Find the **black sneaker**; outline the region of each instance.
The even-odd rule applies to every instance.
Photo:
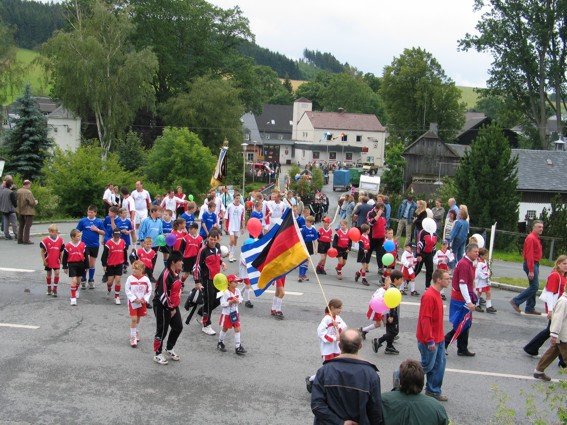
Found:
[[[282,312],[280,311],[276,311],[275,315],[273,316],[277,319],[280,320],[284,320],[284,316]]]
[[[480,298],[479,304],[480,303],[481,305],[485,305],[486,304],[486,300],[484,298]]]
[[[236,347],[235,352],[238,355],[243,355],[248,352],[246,351],[242,345],[238,346],[240,347]]]
[[[108,279],[108,277],[106,273],[105,273],[102,278],[102,283],[107,283]]]
[[[372,341],[372,348],[375,353],[378,353],[379,349],[382,345],[382,343],[379,343],[377,338],[374,338]]]
[[[360,280],[361,274],[360,272],[356,272],[355,275],[355,282],[358,282],[359,278]]]
[[[305,378],[306,388],[309,393],[312,393],[313,381],[310,380],[310,376],[308,376]]]
[[[484,313],[486,311],[479,305],[475,307],[475,311]]]
[[[400,291],[402,295],[407,295],[407,294],[406,290],[402,290]]]
[[[444,294],[441,295],[443,301],[447,299],[446,295]]]
[[[249,308],[253,308],[255,306],[251,303],[252,302],[248,300],[248,301],[245,302],[245,307]]]
[[[417,291],[412,291],[411,294],[411,296],[420,296],[420,293]]]
[[[81,289],[85,290],[86,288],[87,290],[87,282],[85,281],[81,281]]]
[[[362,327],[360,327],[359,330],[361,334],[363,340],[366,340],[366,336],[368,332],[364,331]]]
[[[492,306],[487,308],[486,307],[486,311],[487,313],[491,313],[493,314],[497,312],[497,310],[493,307]]]
[[[368,281],[364,278],[362,278],[361,284],[365,286],[369,286],[370,285]]]
[[[320,274],[324,275],[328,275],[327,274],[324,268],[323,267],[320,271]]]
[[[477,354],[476,353],[465,350],[467,351],[457,352],[458,356],[469,357],[473,357]]]
[[[386,347],[384,352],[387,354],[398,355],[399,353],[399,351],[393,346],[389,347]]]
[[[217,344],[217,349],[222,352],[226,352],[227,351],[225,346],[224,342],[220,341]]]
[[[543,372],[534,372],[533,375],[534,378],[549,382],[552,379]]]

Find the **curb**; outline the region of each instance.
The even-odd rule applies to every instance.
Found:
[[[493,281],[491,281],[491,287],[493,287],[508,291],[519,293],[523,292],[526,288],[522,287],[518,287],[513,285],[505,284]],[[541,290],[537,290],[537,296],[541,295]]]

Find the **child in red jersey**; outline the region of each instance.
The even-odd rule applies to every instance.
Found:
[[[360,229],[361,233],[361,237],[359,243],[359,247],[357,259],[357,262],[362,264],[360,270],[356,272],[355,277],[355,283],[362,277],[361,283],[365,286],[370,286],[366,278],[366,274],[368,270],[368,267],[372,252],[370,249],[370,240],[369,236],[370,232],[370,226],[367,224],[362,224]]]
[[[348,235],[348,224],[347,220],[342,220],[340,223],[340,229],[336,231],[334,236],[332,245],[338,252],[337,258],[338,260],[338,264],[336,268],[337,276],[338,280],[342,280],[342,269],[346,264],[350,250],[351,250],[352,242]]]
[[[155,279],[153,273],[157,259],[157,253],[152,248],[153,241],[151,237],[146,237],[142,243],[142,247],[138,249],[133,253],[132,260],[139,260],[143,262],[145,267],[145,272],[149,279],[151,283],[155,283]]]
[[[441,245],[441,249],[437,250],[433,259],[433,262],[437,269],[443,270],[449,272],[449,264],[453,262],[455,258],[453,253],[449,248],[449,243],[447,240],[443,240]],[[441,291],[442,300],[446,300],[446,296],[444,293],[445,288],[442,288]]]
[[[101,259],[103,267],[108,277],[107,284],[107,298],[109,298],[112,290],[112,285],[114,284],[115,295],[114,296],[115,304],[120,305],[121,303],[120,299],[121,281],[120,283],[123,268],[123,264],[127,261],[127,254],[126,245],[123,239],[121,239],[121,230],[117,228],[113,230],[113,237],[105,243],[103,254]]]
[[[182,252],[181,247],[182,242],[186,234],[185,223],[185,219],[179,218],[174,220],[172,228],[171,234],[175,235],[176,239],[175,243],[171,247],[171,251],[178,251]]]
[[[64,245],[63,239],[58,234],[58,226],[52,223],[48,228],[49,236],[45,237],[41,242],[40,245],[42,261],[46,272],[47,296],[57,297],[57,290],[59,281],[60,271]],[[51,286],[53,275],[53,287]]]
[[[228,288],[222,292],[220,299],[220,305],[222,309],[221,315],[219,320],[219,324],[221,328],[217,345],[217,349],[222,352],[227,352],[224,342],[228,330],[234,329],[235,351],[236,355],[243,355],[247,352],[241,344],[240,339],[240,316],[238,310],[238,306],[242,301],[241,293],[237,286],[243,279],[238,278],[233,274],[227,275],[228,283]]]
[[[138,327],[141,317],[146,316],[147,312],[146,305],[148,304],[152,291],[152,287],[148,277],[144,275],[145,269],[143,261],[137,260],[132,264],[132,276],[129,276],[125,285],[125,293],[128,300],[129,313],[131,318],[130,333],[130,343],[131,347],[137,347],[137,344],[140,340]]]
[[[325,267],[328,249],[329,251],[333,237],[333,231],[330,227],[331,218],[327,217],[323,219],[323,227],[319,228],[319,239],[317,251],[320,255],[320,260],[316,267],[316,273],[326,275]]]
[[[67,243],[64,248],[62,261],[64,273],[69,275],[71,279],[71,298],[70,302],[71,306],[77,306],[77,298],[79,298],[79,283],[84,272],[89,266],[89,257],[86,253],[86,244],[81,241],[81,231],[74,229],[70,232],[71,242]]]
[[[181,280],[184,284],[188,276],[193,273],[193,268],[196,262],[197,256],[203,243],[203,238],[199,234],[199,224],[193,221],[189,226],[189,234],[185,235],[181,243],[180,250],[183,256],[183,265],[182,270],[183,272]]]

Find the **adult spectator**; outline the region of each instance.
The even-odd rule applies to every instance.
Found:
[[[427,208],[427,202],[423,200],[417,200],[417,207],[414,213],[413,222],[413,231],[412,235],[413,239],[417,241],[417,236],[419,232],[423,229],[422,223],[424,219],[428,217]]]
[[[303,202],[302,201],[300,196],[298,195],[296,196],[297,204],[297,209],[299,214],[303,214],[304,209],[305,207]]]
[[[450,239],[450,236],[455,223],[457,219],[457,214],[454,210],[450,210],[448,214],[446,219],[445,224],[443,231],[443,239],[448,240]]]
[[[341,355],[325,362],[317,372],[313,385],[311,403],[311,408],[315,416],[314,424],[343,424],[347,425],[366,424],[383,424],[383,417],[381,405],[381,392],[380,380],[376,366],[358,356],[358,352],[362,347],[362,336],[357,330],[348,329],[340,333],[340,343]]]
[[[431,283],[434,266],[433,261],[436,251],[437,237],[435,233],[430,233],[424,229],[421,229],[417,235],[417,245],[416,249],[417,265],[415,269],[415,277],[419,274],[424,266],[426,270],[425,284],[426,288],[429,288]]]
[[[431,285],[425,292],[421,300],[418,317],[416,336],[417,340],[418,348],[421,354],[421,364],[423,371],[427,376],[426,395],[434,398],[440,401],[447,401],[448,397],[442,394],[442,385],[444,374],[446,361],[445,350],[445,337],[443,321],[443,304],[441,294],[442,289],[449,287],[451,280],[449,273],[447,271],[438,269],[433,273],[433,281]]]
[[[135,213],[134,214],[134,222],[136,233],[139,229],[141,224],[148,216],[148,210],[152,204],[150,195],[148,191],[144,189],[141,180],[135,182],[136,188],[131,194],[131,197],[133,201]]]
[[[31,180],[24,180],[22,188],[18,189],[16,193],[17,203],[16,211],[18,214],[18,222],[19,226],[18,231],[18,244],[31,244],[35,243],[30,240],[30,231],[35,213],[35,207],[38,202],[33,195],[31,191]]]
[[[398,224],[396,236],[396,243],[399,245],[400,238],[403,230],[405,229],[406,237],[406,242],[411,242],[411,221],[417,208],[417,204],[413,199],[413,195],[408,195],[401,204],[398,210]]]
[[[293,191],[289,190],[286,193],[286,198],[285,196],[284,202],[286,203],[287,207],[291,208],[295,205],[297,205],[297,201],[294,195]]]
[[[448,217],[449,211],[454,211],[456,216],[458,216],[459,208],[456,204],[456,202],[454,198],[450,198],[448,201],[448,206],[447,215],[446,219]]]
[[[455,260],[458,262],[463,257],[468,237],[469,229],[469,224],[467,220],[469,214],[464,210],[460,210],[458,216],[458,220],[454,224],[450,235],[449,240],[451,244],[451,248],[455,256]]]
[[[354,197],[351,195],[347,195],[345,201],[346,202],[348,202],[346,212],[346,217],[348,224],[348,228],[352,227],[352,223],[354,210],[356,205],[355,206]]]
[[[449,423],[448,416],[442,404],[435,400],[422,394],[421,392],[424,385],[424,371],[421,365],[415,360],[408,359],[401,363],[397,372],[397,378],[399,381],[399,387],[388,393],[382,394],[382,405],[385,425],[408,425],[412,424],[429,425],[445,425]]]
[[[536,294],[539,288],[539,262],[542,257],[542,246],[540,237],[544,229],[543,222],[539,220],[535,220],[533,226],[532,231],[526,238],[524,243],[523,252],[524,261],[523,268],[528,277],[529,285],[524,291],[510,301],[510,303],[516,312],[520,313],[520,305],[525,302],[525,314],[541,315],[541,312],[535,309],[536,301]]]
[[[389,203],[389,197],[385,195],[378,195],[377,198],[377,202],[379,203],[383,203],[384,205],[384,216],[386,220],[386,225],[388,229],[390,226],[391,209],[391,205]]]
[[[458,262],[453,274],[449,319],[453,326],[453,329],[445,335],[445,346],[448,346],[456,331],[468,312],[473,312],[476,306],[475,304],[476,298],[474,291],[475,274],[476,270],[474,264],[478,257],[479,249],[477,244],[468,244],[465,249],[466,253],[464,257]],[[463,327],[457,338],[457,354],[460,356],[471,357],[476,355],[468,350],[468,340],[470,327],[472,322],[472,317]]]
[[[105,190],[103,194],[103,198],[102,198],[105,205],[105,212],[107,216],[108,214],[109,208],[113,206],[114,206],[114,193],[113,189],[114,187],[112,183],[108,183]]]
[[[17,239],[18,231],[16,212],[16,207],[17,203],[16,194],[11,176],[7,176],[0,188],[0,210],[2,213],[2,226],[4,233],[4,237],[6,240]],[[9,227],[12,226],[14,237],[10,236]]]
[[[431,210],[433,214],[433,219],[435,220],[437,227],[437,233],[438,237],[443,237],[443,220],[445,216],[445,209],[443,208],[441,199],[436,199],[435,202],[435,206]]]
[[[353,212],[353,220],[356,224],[356,227],[360,229],[361,225],[367,223],[367,217],[368,213],[372,210],[373,206],[368,204],[368,198],[365,194],[361,198],[361,203],[356,206]]]
[[[121,200],[120,191],[118,186],[114,186],[113,188],[114,202],[114,206],[116,206],[119,208],[121,208],[122,204]]]
[[[182,186],[177,186],[175,195],[173,195],[177,198],[176,211],[176,216],[179,217],[187,210],[187,205],[188,201],[186,196],[183,192],[183,190]]]

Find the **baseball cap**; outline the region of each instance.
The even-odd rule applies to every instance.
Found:
[[[227,280],[230,282],[241,282],[244,280],[240,278],[239,278],[235,275],[234,274],[230,274],[227,276]]]
[[[330,223],[331,221],[331,219],[329,217],[325,217],[323,220],[323,222]]]

